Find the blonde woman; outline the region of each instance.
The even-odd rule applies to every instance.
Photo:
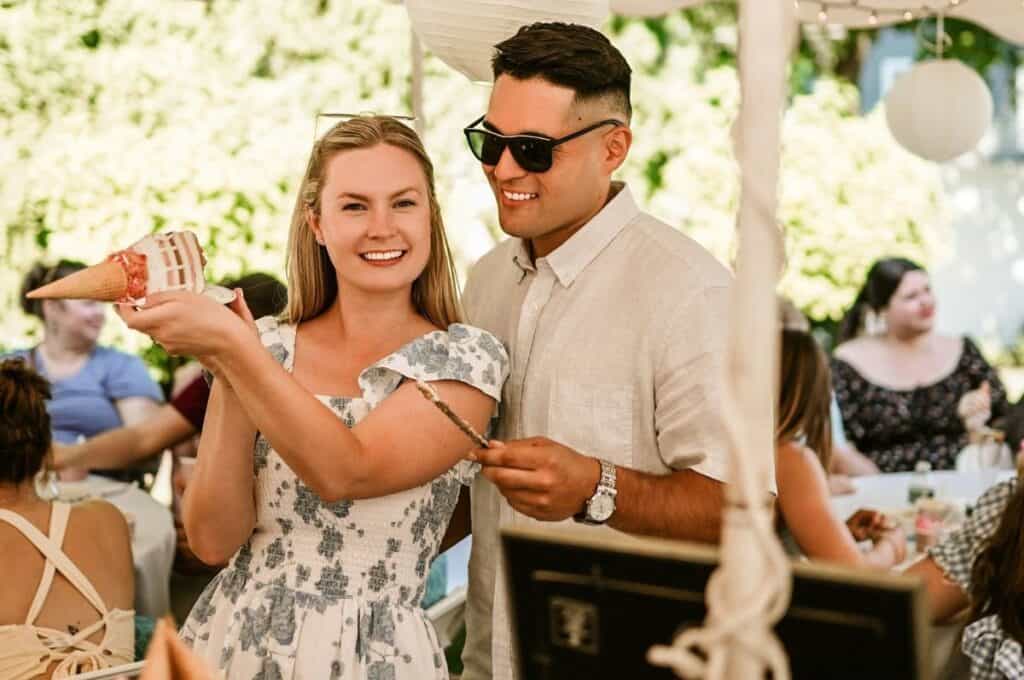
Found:
[[[293,214],[288,250],[289,303],[282,319],[265,318],[254,323],[241,298],[228,310],[199,295],[176,294],[160,297],[139,311],[121,311],[129,325],[150,335],[172,352],[195,355],[215,374],[195,475],[184,497],[184,523],[191,547],[204,562],[231,561],[203,593],[182,629],[183,638],[230,678],[446,678],[445,661],[432,628],[419,607],[430,562],[437,554],[462,486],[470,482],[475,469],[463,457],[474,445],[415,390],[414,379],[430,381],[445,400],[479,430],[486,430],[509,366],[506,352],[492,335],[460,323],[453,269],[434,187],[432,164],[413,130],[388,117],[358,117],[335,125],[314,147]]]

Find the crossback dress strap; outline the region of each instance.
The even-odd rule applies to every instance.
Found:
[[[55,501],[52,505],[51,516],[51,529],[58,529],[60,544],[43,534],[32,524],[16,513],[6,510],[0,509],[0,520],[6,521],[17,529],[46,557],[48,565],[52,564],[86,599],[99,613],[101,617],[106,617],[108,611],[102,599],[90,581],[62,550],[61,546],[71,506]],[[35,597],[40,608],[50,585],[43,591],[42,581]],[[30,611],[29,624],[33,622],[39,611]],[[38,607],[34,600],[32,610]],[[45,592],[40,599],[40,592]],[[49,580],[52,582],[52,572]]]
[[[55,571],[55,566],[52,560],[46,558],[43,574],[26,618],[26,624],[31,626],[35,622],[49,593]],[[66,510],[61,512],[55,503],[51,508],[48,536],[56,546],[61,547],[68,518],[67,506],[63,506]]]

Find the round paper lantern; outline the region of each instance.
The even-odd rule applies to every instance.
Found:
[[[523,25],[543,21],[553,21],[582,24],[598,29],[609,14],[609,0],[561,0],[554,2],[547,0],[407,0],[406,4],[414,30],[427,48],[449,65],[475,81],[491,81],[491,63],[494,45],[511,36]]]
[[[610,0],[611,11],[622,16],[637,17],[658,17],[685,7],[701,4],[704,0]]]
[[[975,148],[991,123],[993,114],[993,100],[987,85],[977,73],[957,60],[931,60],[917,64],[897,79],[886,97],[886,119],[894,138],[909,151],[923,158],[937,162],[945,162]]]

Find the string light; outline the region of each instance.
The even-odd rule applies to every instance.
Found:
[[[794,6],[799,13],[802,8],[808,7],[817,9],[816,15],[819,22],[824,24],[836,16],[836,12],[851,11],[863,13],[866,17],[866,24],[877,27],[883,20],[891,21],[896,20],[910,21],[916,18],[923,18],[947,13],[954,9],[959,9],[971,0],[947,0],[943,3],[932,3],[916,7],[882,7],[872,6],[877,0],[820,0],[794,0]],[[911,4],[911,0],[906,3]],[[1023,5],[1024,0],[1020,0]]]

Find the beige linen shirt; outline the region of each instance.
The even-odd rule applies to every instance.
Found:
[[[726,343],[727,308],[731,275],[711,254],[690,238],[638,209],[629,189],[616,182],[613,197],[591,221],[553,252],[532,264],[526,244],[518,238],[507,239],[482,258],[471,271],[463,298],[469,322],[496,335],[510,352],[511,374],[505,385],[496,437],[503,440],[545,435],[580,452],[647,473],[664,474],[687,467],[724,482],[727,463],[719,397]],[[464,680],[511,679],[515,675],[508,606],[500,553],[499,526],[532,524],[536,521],[514,511],[491,483],[480,475],[472,487],[473,548],[470,562]],[[580,530],[612,532],[611,528],[576,525]]]

